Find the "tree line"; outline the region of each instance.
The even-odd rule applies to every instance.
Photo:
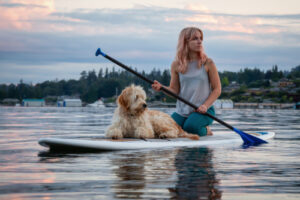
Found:
[[[18,84],[0,84],[0,100],[7,98],[15,98],[20,100],[29,98],[33,99],[37,99],[49,97],[66,96],[76,96],[82,99],[84,102],[89,103],[93,102],[100,98],[109,98],[119,94],[127,86],[133,83],[137,85],[141,85],[147,92],[150,91],[151,85],[132,74],[126,71],[113,69],[111,70],[101,68],[97,73],[95,70],[89,71],[82,71],[78,80],[70,79],[72,80],[61,80],[47,81],[33,85],[25,83],[21,80]],[[300,72],[300,65],[294,68],[290,71],[280,71],[276,65],[269,70],[263,71],[257,68],[252,69],[248,68],[242,69],[238,72],[228,72],[230,71],[219,72],[219,73],[223,88],[227,86],[234,81],[240,84],[243,84],[247,86],[267,87],[270,81],[270,80],[275,82],[283,78],[286,78],[294,80],[299,84]],[[151,80],[159,80],[163,85],[168,85],[170,81],[170,71],[168,70],[153,69],[151,72],[147,73],[141,70],[141,74]],[[162,94],[158,92],[154,98],[158,100],[166,97]]]

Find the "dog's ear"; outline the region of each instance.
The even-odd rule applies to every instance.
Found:
[[[118,98],[118,103],[119,105],[127,110],[128,110],[129,106],[128,100],[126,99],[126,95],[124,91],[123,91],[119,97]]]

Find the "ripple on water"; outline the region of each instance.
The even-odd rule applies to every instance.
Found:
[[[0,199],[40,199],[44,198],[57,199],[188,199],[243,199],[246,195],[248,199],[300,199],[300,177],[299,179],[300,161],[298,153],[300,149],[300,139],[299,111],[289,110],[217,110],[218,117],[244,131],[249,132],[259,130],[276,132],[276,138],[267,144],[246,149],[239,146],[226,145],[212,148],[176,148],[156,150],[132,151],[78,154],[80,153],[66,154],[51,153],[37,144],[38,139],[45,137],[78,138],[96,138],[104,136],[105,130],[110,123],[113,112],[112,107],[99,110],[87,108],[22,108],[0,107]],[[215,122],[211,128],[215,133],[222,132],[230,133],[230,130]],[[171,114],[175,109],[160,109]]]

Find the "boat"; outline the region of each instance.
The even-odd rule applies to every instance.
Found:
[[[100,99],[95,102],[91,104],[88,104],[87,107],[93,107],[102,108],[106,107],[102,100]]]

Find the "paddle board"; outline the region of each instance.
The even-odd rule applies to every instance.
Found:
[[[86,139],[73,139],[51,138],[43,138],[38,141],[39,144],[50,149],[50,151],[72,151],[70,152],[84,151],[88,152],[93,151],[104,151],[127,150],[156,148],[157,149],[171,147],[189,147],[212,146],[218,146],[231,143],[243,144],[243,141],[238,134],[231,133],[225,132],[218,132],[211,136],[205,136],[200,138],[200,140],[193,140],[186,138],[162,139],[149,139],[145,140],[137,139],[126,139],[126,138],[118,140],[106,139],[107,138],[93,139],[88,140]],[[255,133],[248,133],[264,140],[272,139],[276,134],[273,132],[253,132]]]

